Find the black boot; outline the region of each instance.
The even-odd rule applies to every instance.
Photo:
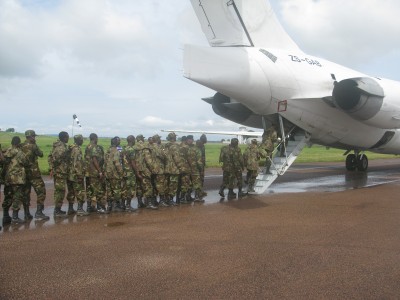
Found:
[[[247,195],[247,194],[242,192],[242,188],[240,187],[238,191],[238,197],[243,197]]]
[[[219,195],[222,197],[225,197],[224,190],[225,188],[222,186],[221,186],[219,191]]]
[[[58,217],[64,218],[68,216],[67,215],[65,211],[62,211],[60,207],[56,207],[54,210],[54,216],[55,218]]]
[[[11,207],[4,207],[3,210],[3,226],[9,224],[11,224],[12,219],[9,214],[9,208]]]
[[[173,201],[173,197],[175,196],[170,195],[166,197],[168,197],[167,205],[168,204],[170,206],[177,206],[177,204]]]
[[[165,199],[165,196],[160,196],[160,199],[159,206],[164,207],[169,207],[169,205]]]
[[[91,205],[92,201],[88,200],[87,203],[87,213],[90,213],[88,214],[96,212],[96,208]]]
[[[79,202],[78,205],[77,212],[76,210],[77,216],[86,216],[90,214],[88,213],[85,211],[84,212],[83,206],[83,202]]]
[[[176,204],[181,204],[182,199],[183,200],[182,194],[179,190],[179,192],[177,192],[176,197]]]
[[[234,189],[229,189],[228,196],[228,198],[236,198],[236,193],[232,190]]]
[[[143,203],[142,196],[139,196],[137,197],[138,201],[138,208],[144,208],[147,206]]]
[[[27,204],[23,204],[24,212],[24,216],[25,220],[29,220],[33,219],[33,217],[30,213],[29,209],[29,205]]]
[[[202,197],[202,191],[200,190],[196,190],[195,193],[195,197],[194,201],[197,202],[204,202],[204,199]]]
[[[108,200],[107,203],[107,211],[109,212],[113,211],[112,210],[113,201],[112,200]]]
[[[125,200],[122,200],[121,198],[120,203],[120,207],[122,211],[125,211],[126,209]]]
[[[76,213],[76,212],[73,207],[73,203],[69,203],[69,205],[67,213],[68,215],[72,215]]]
[[[42,204],[38,204],[37,206],[37,210],[35,214],[35,219],[38,220],[42,220],[46,221],[50,219],[51,218],[47,216],[43,213],[44,205]]]
[[[114,211],[118,212],[122,212],[126,210],[122,209],[122,208],[121,204],[122,200],[118,200],[120,201],[116,201],[114,208]]]
[[[107,214],[109,213],[104,206],[99,203],[97,203],[97,213],[102,214]]]
[[[153,197],[148,197],[150,198],[145,198],[146,207],[147,209],[151,209],[155,210],[159,208],[158,207],[154,205],[154,202]]]
[[[19,218],[18,215],[19,210],[13,210],[12,217],[12,219],[11,223],[14,224],[21,224],[25,223],[25,221]]]

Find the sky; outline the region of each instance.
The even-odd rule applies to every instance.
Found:
[[[220,118],[202,98],[212,96],[215,92],[183,77],[182,57],[184,44],[208,45],[189,0],[0,0],[0,129],[15,128],[19,133],[32,128],[39,134],[56,134],[61,131],[87,136],[92,132],[105,137],[143,134],[147,136],[161,134],[160,129],[215,130],[230,130],[237,131],[240,125]],[[303,51],[309,54],[326,59],[374,76],[400,80],[400,1],[388,0],[270,0],[271,4],[283,26]],[[78,127],[73,121],[73,114],[77,115],[82,127]]]

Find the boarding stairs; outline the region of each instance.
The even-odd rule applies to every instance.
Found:
[[[288,134],[274,149],[272,159],[266,158],[271,160],[271,165],[268,173],[266,168],[263,168],[257,177],[254,188],[255,192],[251,192],[248,194],[261,194],[265,192],[268,188],[278,177],[283,175],[289,168],[297,158],[300,153],[305,146],[309,143],[310,137],[306,132],[297,128],[293,128]],[[283,151],[281,150],[283,146]]]

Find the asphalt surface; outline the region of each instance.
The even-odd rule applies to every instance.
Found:
[[[371,161],[368,173],[346,172],[342,164],[296,164],[263,195],[231,200],[221,199],[216,192],[221,181],[220,170],[208,169],[206,184],[208,195],[204,204],[184,205],[152,211],[143,209],[136,213],[115,213],[105,216],[71,217],[60,221],[32,222],[18,226],[7,226],[0,233],[0,299],[134,299],[261,299],[400,299],[400,163],[396,160]],[[48,197],[46,201],[46,214],[51,215],[53,209],[51,183],[47,177]]]

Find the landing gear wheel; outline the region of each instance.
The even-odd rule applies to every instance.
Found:
[[[357,167],[357,162],[356,155],[354,154],[348,154],[346,158],[346,169],[349,171],[354,171]]]
[[[366,171],[368,167],[368,159],[366,155],[358,155],[357,158],[357,169],[360,171]]]

